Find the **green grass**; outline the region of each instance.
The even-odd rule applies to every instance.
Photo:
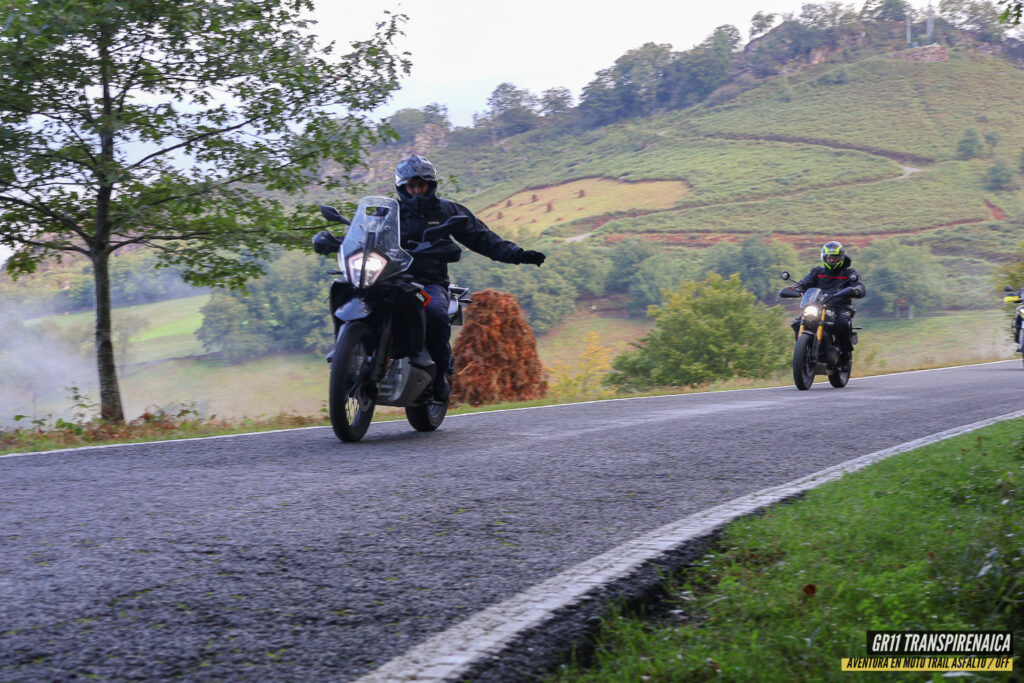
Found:
[[[951,224],[983,221],[991,217],[980,182],[984,167],[983,162],[961,163],[939,165],[900,180],[810,191],[792,197],[780,197],[748,202],[737,202],[677,211],[666,211],[648,216],[611,221],[600,228],[600,233],[688,233],[696,238],[707,233],[738,235],[752,234],[798,236],[805,239],[818,240],[825,235],[842,235],[845,241],[855,241],[858,235],[875,236],[914,233]]]
[[[891,458],[812,491],[796,503],[773,506],[762,517],[744,518],[728,526],[713,549],[691,570],[671,578],[666,584],[667,602],[644,613],[621,612],[606,619],[598,637],[594,665],[562,667],[549,681],[760,681],[851,680],[851,674],[840,672],[840,659],[866,655],[865,630],[1014,630],[1018,644],[1024,632],[1024,556],[1019,545],[1024,533],[1024,420],[1014,420]],[[886,674],[857,675],[855,680],[941,680],[925,674]],[[1006,680],[1005,674],[979,675],[974,680]]]
[[[1024,142],[1024,130],[1016,124],[1020,105],[1019,93],[1024,89],[1024,72],[1004,60],[952,49],[950,61],[933,63],[910,62],[879,55],[853,64],[827,65],[789,76],[791,100],[785,101],[782,76],[744,93],[723,107],[701,107],[685,120],[704,134],[768,135],[821,140],[942,160],[955,158],[956,145],[966,128],[975,127],[982,135],[992,130],[1002,134],[1000,145],[1017,151]],[[850,81],[840,85],[822,85],[815,82],[822,73],[843,69]]]

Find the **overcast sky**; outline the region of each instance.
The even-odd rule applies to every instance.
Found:
[[[316,33],[346,43],[368,37],[388,10],[408,17],[398,48],[411,53],[412,71],[387,106],[378,111],[382,117],[404,107],[419,108],[434,101],[447,106],[453,126],[472,126],[472,114],[485,111],[487,98],[499,83],[510,82],[537,95],[552,87],[568,87],[576,100],[598,70],[608,67],[625,52],[649,42],[670,44],[677,51],[691,49],[723,24],[735,25],[746,43],[752,18],[756,12],[799,15],[800,7],[809,0],[723,0],[716,2],[689,0],[626,0],[611,4],[573,0],[517,0],[493,3],[476,0],[436,0],[429,2],[402,0],[315,0]],[[864,1],[858,0],[853,5],[858,12]]]

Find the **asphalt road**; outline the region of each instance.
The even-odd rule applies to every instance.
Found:
[[[222,438],[0,457],[0,681],[43,681],[87,676],[107,680],[352,680],[487,606],[502,601],[573,565],[686,515],[895,444],[1021,409],[1024,397],[1024,373],[1018,361],[853,380],[847,388],[837,391],[820,379],[808,393],[790,387],[613,401],[450,417],[435,434],[416,433],[404,422],[374,424],[361,444],[341,444],[327,427]]]

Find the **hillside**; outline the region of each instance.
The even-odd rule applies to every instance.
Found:
[[[393,158],[412,150],[426,154],[458,182],[441,188],[465,202],[496,228],[526,227],[525,235],[555,240],[583,236],[595,243],[612,244],[629,235],[669,245],[704,246],[755,234],[809,248],[835,236],[858,248],[876,239],[898,236],[910,244],[926,244],[938,252],[972,261],[1005,258],[1008,239],[1015,242],[1022,205],[1022,192],[987,190],[984,173],[1000,158],[1016,169],[1024,142],[1024,129],[1015,123],[1024,102],[1024,71],[1013,63],[974,48],[927,47],[871,55],[858,61],[819,64],[765,79],[729,100],[579,132],[558,135],[544,127],[491,144],[467,146],[432,138],[427,143],[393,150]],[[963,160],[957,157],[957,143],[969,127],[999,139],[975,158]],[[524,196],[543,211],[533,215],[523,212]],[[581,182],[594,184],[581,197]],[[664,190],[654,183],[669,184],[678,189]],[[645,185],[653,197],[642,200]]]

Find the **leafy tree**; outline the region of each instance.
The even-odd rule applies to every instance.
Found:
[[[985,0],[942,0],[939,4],[939,10],[940,16],[956,28],[973,32],[979,39],[986,42],[997,43],[1002,41],[1007,27],[1000,19],[1000,12],[994,4]]]
[[[995,131],[989,131],[984,134],[985,141],[989,148],[989,152],[993,153],[995,148],[1001,139],[1001,135]]]
[[[722,242],[709,249],[702,260],[703,269],[715,272],[726,278],[734,273],[738,274],[745,288],[752,292],[762,301],[772,301],[781,286],[779,275],[782,270],[793,270],[799,262],[799,257],[795,249],[787,243],[778,241],[770,241],[757,237],[750,237],[740,245],[727,242]]]
[[[867,0],[864,5],[860,14],[862,18],[875,21],[904,21],[908,14],[912,12],[910,4],[901,0]]]
[[[980,155],[984,148],[982,139],[975,128],[967,128],[957,146],[957,153],[958,157],[965,160],[973,158]]]
[[[856,22],[857,16],[852,5],[846,4],[833,0],[829,2],[818,4],[809,3],[802,6],[800,20],[808,25],[823,29],[833,29],[844,23]]]
[[[573,105],[573,97],[569,89],[562,87],[555,87],[544,91],[541,95],[540,104],[542,114],[546,117],[555,116],[569,111]]]
[[[613,268],[608,281],[608,290],[614,292],[626,292],[637,278],[640,265],[647,259],[659,253],[659,249],[652,243],[638,238],[627,238],[613,246]]]
[[[642,261],[638,266],[629,284],[629,310],[631,314],[639,316],[648,310],[649,306],[662,303],[663,292],[675,290],[681,282],[699,276],[699,264],[694,260],[684,259],[674,254],[662,251]]]
[[[202,310],[203,322],[196,335],[208,351],[219,351],[228,362],[241,362],[269,353],[324,349],[331,339],[326,306],[328,282],[322,275],[324,269],[316,256],[288,251],[268,265],[266,275],[249,283],[246,291],[216,290]]]
[[[517,88],[511,83],[505,82],[498,85],[489,97],[487,101],[489,107],[488,118],[496,130],[496,134],[500,137],[505,137],[521,133],[531,129],[537,125],[537,116],[536,111],[538,104],[536,97],[527,90]]]
[[[399,110],[385,121],[397,136],[399,140],[409,140],[415,137],[426,124],[436,124],[444,130],[450,130],[451,126],[446,106],[434,103],[421,109],[411,108],[406,108]]]
[[[260,187],[287,194],[307,189],[322,160],[331,158],[343,171],[355,166],[376,132],[367,115],[394,91],[409,62],[391,50],[403,17],[391,15],[368,41],[353,43],[350,53],[336,58],[333,46],[319,49],[303,15],[312,9],[312,0],[122,0],[69,0],[60,3],[10,0],[0,32],[0,166],[0,243],[18,250],[7,264],[12,273],[30,273],[40,261],[73,251],[91,259],[96,293],[95,339],[102,419],[120,423],[124,418],[114,358],[110,294],[110,255],[133,243],[158,249],[161,265],[179,266],[190,283],[239,287],[262,270],[260,264],[276,245],[295,245],[308,239],[285,228],[307,218],[258,193]]]
[[[1017,189],[1017,184],[1015,180],[1015,174],[1009,164],[1003,159],[997,159],[993,165],[987,169],[985,176],[985,187],[991,191],[1010,190]]]
[[[946,270],[927,247],[906,245],[895,239],[873,241],[858,254],[858,269],[861,273],[867,290],[867,295],[863,300],[863,309],[877,313],[887,313],[896,318],[904,317],[913,318],[916,314],[941,309],[945,303],[946,293]]]
[[[704,282],[685,281],[676,290],[665,293],[664,304],[650,307],[648,315],[655,320],[655,328],[636,343],[637,349],[615,357],[608,382],[623,387],[643,387],[659,385],[695,385],[728,378],[768,376],[786,366],[793,336],[784,324],[784,313],[780,307],[769,308],[758,302],[753,294],[744,289],[737,274],[727,279],[710,272]]]
[[[999,21],[1004,24],[1017,25],[1021,24],[1022,13],[1024,13],[1024,1],[1020,0],[998,0],[998,5],[1005,5],[1004,9],[999,15]]]
[[[764,13],[759,11],[751,18],[751,26],[749,32],[749,36],[751,40],[768,32],[776,22],[777,15],[770,13]]]
[[[612,67],[597,72],[597,78],[584,87],[580,105],[581,112],[591,125],[598,125],[633,116],[648,115],[664,103],[663,85],[674,58],[670,44],[647,43],[638,48],[630,50],[618,58]]]
[[[545,265],[560,274],[569,282],[574,283],[579,292],[599,296],[606,293],[613,267],[612,258],[606,249],[593,247],[585,244],[576,243],[569,245],[560,245],[550,250],[548,260]]]

